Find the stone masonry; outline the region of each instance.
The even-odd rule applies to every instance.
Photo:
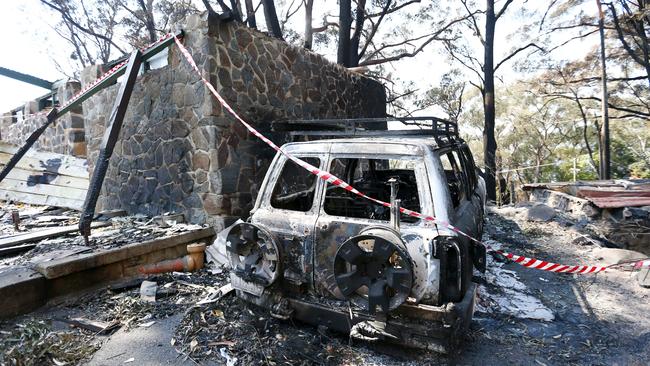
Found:
[[[176,47],[171,46],[168,58],[169,66],[145,72],[137,81],[126,116],[120,138],[111,161],[97,209],[126,209],[129,213],[160,214],[166,212],[184,213],[190,222],[211,224],[219,228],[248,214],[268,166],[275,152],[251,135],[223,109],[207,90]],[[314,53],[295,47],[234,22],[222,23],[208,19],[207,15],[197,15],[188,19],[183,42],[192,54],[203,73],[241,116],[262,131],[268,130],[271,122],[283,119],[303,119],[357,117],[381,117],[385,115],[385,92],[379,83],[351,72]],[[93,168],[118,86],[114,85],[84,102],[83,106],[88,144],[89,165]],[[278,133],[268,135],[277,145],[289,140],[287,136]],[[86,76],[96,76],[94,72],[84,72]]]
[[[59,118],[52,126],[45,130],[33,147],[39,150],[71,155],[79,157],[86,157],[86,146],[82,108],[79,106]],[[0,116],[0,140],[19,146],[24,144],[28,136],[46,121],[45,115],[34,115],[38,112],[38,103],[34,101],[26,102],[23,112],[26,118],[15,122],[10,112]],[[60,104],[64,103],[80,90],[80,83],[73,81],[67,81],[58,86],[56,94]]]

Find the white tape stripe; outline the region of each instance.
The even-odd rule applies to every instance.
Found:
[[[548,263],[544,266],[538,269],[544,270],[548,270],[549,267],[556,265],[557,264],[553,263],[550,262]]]

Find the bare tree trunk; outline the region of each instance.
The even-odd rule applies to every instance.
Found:
[[[305,19],[304,42],[304,48],[311,50],[313,46],[313,27],[312,20],[313,6],[314,0],[304,0],[305,10]]]
[[[153,12],[153,0],[147,0],[147,3],[145,4],[144,0],[139,0],[138,2],[145,17],[145,21],[144,21],[149,37],[149,41],[153,43],[157,40],[154,17]]]
[[[540,156],[541,154],[540,149],[538,149],[536,158],[535,159],[535,164],[536,162],[535,168],[534,179],[534,183],[538,183],[540,179],[541,175],[541,166],[540,168],[541,162]]]
[[[279,39],[283,39],[282,31],[279,22],[275,6],[273,0],[261,0],[264,8],[264,13],[267,27],[272,36]]]
[[[363,25],[365,18],[365,6],[366,0],[357,0],[357,6],[355,20],[355,30],[351,38],[350,45],[349,58],[347,66],[350,67],[355,67],[359,65],[359,46],[361,34],[363,30]]]
[[[602,93],[601,110],[602,108],[602,127],[600,157],[600,179],[611,179],[610,147],[609,128],[608,103],[607,78],[606,66],[605,49],[604,20],[604,15],[600,0],[596,0],[598,8],[599,14],[600,51],[601,61]]]
[[[250,28],[256,29],[257,27],[255,15],[255,11],[252,0],[245,0],[245,4],[247,17],[246,20]]]
[[[235,20],[236,20],[240,22],[242,21],[241,10],[241,4],[239,1],[235,0],[230,0],[232,13]]]
[[[352,20],[351,17],[351,0],[339,0],[339,28],[337,58],[337,63],[344,66],[349,66],[350,54],[350,47],[351,41],[350,36]]]
[[[495,137],[495,101],[494,78],[494,39],[496,20],[494,8],[494,0],[487,0],[486,15],[486,26],[484,60],[484,86],[483,91],[484,113],[484,123],[483,140],[484,154],[485,180],[488,198],[492,200],[496,200],[496,182],[495,178],[496,168],[496,155],[497,145]]]
[[[587,117],[584,111],[582,104],[579,99],[577,93],[574,92],[575,100],[579,108],[583,122],[583,137],[585,144],[589,157],[590,162],[595,171],[598,172],[598,166],[595,161],[593,155],[593,151],[589,142],[588,135],[588,122]]]

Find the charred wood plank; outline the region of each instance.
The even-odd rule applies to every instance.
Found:
[[[21,147],[18,150],[9,160],[0,173],[0,182],[4,179],[39,138],[43,133],[48,126],[50,125],[58,118],[59,114],[56,108],[53,108],[48,114],[45,122],[30,135],[27,139],[25,144]]]
[[[18,234],[6,237],[0,238],[0,248],[6,248],[26,243],[34,242],[49,238],[53,238],[77,231],[77,225],[70,225],[68,226],[64,226]],[[94,222],[92,225],[93,228],[111,226],[110,222]]]

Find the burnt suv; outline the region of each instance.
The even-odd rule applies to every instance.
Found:
[[[300,133],[314,136],[339,138],[290,143],[283,146],[283,151],[341,179],[367,195],[391,204],[392,208],[373,202],[317,177],[278,152],[270,166],[249,219],[228,228],[225,245],[231,268],[231,282],[239,297],[269,309],[273,316],[284,319],[293,318],[350,334],[354,338],[366,340],[384,340],[404,345],[444,352],[454,349],[460,335],[467,327],[473,314],[476,286],[472,281],[474,269],[485,271],[485,250],[457,233],[434,223],[399,213],[400,206],[450,223],[467,234],[481,238],[486,190],[467,145],[459,136],[454,123],[434,118],[420,118],[413,121],[397,121],[420,124],[419,129],[373,130],[367,127],[368,120],[338,121],[321,121],[328,130]]]

